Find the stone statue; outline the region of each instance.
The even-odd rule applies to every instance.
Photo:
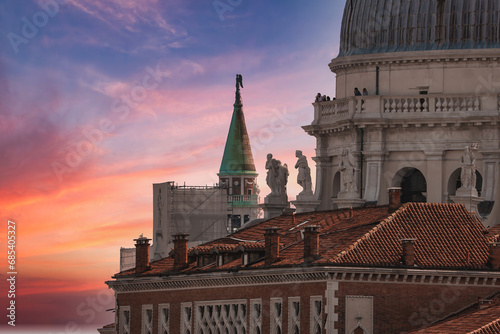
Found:
[[[475,189],[476,183],[476,176],[475,157],[473,153],[474,146],[465,146],[464,152],[461,159],[461,184],[462,182],[461,190],[471,190]]]
[[[238,91],[240,87],[243,88],[242,80],[242,76],[241,74],[237,74],[236,77],[236,88]]]
[[[268,154],[266,163],[264,167],[268,170],[266,180],[267,185],[271,188],[271,192],[267,197],[276,197],[283,198],[287,199],[286,190],[286,186],[289,174],[287,165],[281,165],[281,161],[274,159],[272,154]]]
[[[279,172],[278,174],[279,176],[278,180],[279,194],[286,202],[288,200],[287,195],[287,189],[286,187],[288,180],[289,173],[287,164],[282,165],[280,161],[278,159],[278,167]]]
[[[265,167],[267,170],[266,182],[270,189],[271,189],[271,193],[270,196],[275,196],[279,195],[278,179],[279,175],[278,163],[276,159],[273,159],[273,155],[269,153],[267,156]]]
[[[312,189],[311,172],[308,166],[307,158],[301,153],[303,152],[297,149],[295,154],[298,159],[295,165],[295,168],[298,169],[297,182],[304,189],[300,192],[298,196],[308,196],[312,195]]]
[[[355,158],[347,148],[342,151],[340,166],[341,180],[341,192],[357,192],[356,179],[355,175],[356,171],[356,165]]]

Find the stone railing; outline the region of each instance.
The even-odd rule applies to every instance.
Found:
[[[462,116],[478,114],[484,112],[496,112],[500,111],[500,95],[494,94],[472,95],[474,94],[431,94],[429,95],[397,96],[359,96],[323,102],[314,103],[315,112],[313,124],[328,124],[356,118],[393,118],[406,117],[412,115],[419,117],[426,116],[433,117],[433,115],[441,117],[443,113],[449,114],[458,113]]]
[[[258,195],[229,195],[228,198],[228,203],[232,203],[236,205],[240,204],[251,205],[257,205],[258,203]]]

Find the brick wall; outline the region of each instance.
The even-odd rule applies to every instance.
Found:
[[[141,333],[142,304],[153,304],[154,326],[153,332],[158,333],[158,304],[165,303],[170,303],[170,333],[180,333],[181,312],[180,314],[181,303],[193,302],[200,301],[211,301],[241,299],[247,300],[247,329],[249,329],[249,321],[250,299],[262,298],[262,333],[270,333],[270,319],[269,315],[270,305],[270,298],[281,297],[283,301],[282,310],[282,333],[288,333],[288,297],[300,297],[300,317],[301,333],[309,333],[310,296],[324,296],[327,283],[292,283],[284,284],[238,287],[193,289],[173,291],[138,293],[120,293],[117,297],[119,306],[131,306],[131,333]],[[195,310],[193,309],[193,330],[194,328]]]
[[[345,300],[347,295],[362,296],[374,296],[373,303],[374,334],[404,333],[425,327],[432,322],[473,303],[477,302],[479,296],[483,298],[497,291],[497,288],[473,287],[466,287],[451,285],[432,285],[385,283],[366,283],[355,282],[351,283],[341,283],[336,294],[339,303],[336,309],[339,317],[336,327],[340,334],[345,333]]]

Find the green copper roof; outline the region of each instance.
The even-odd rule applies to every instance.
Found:
[[[242,82],[241,75],[237,75],[236,94],[233,113],[222,161],[220,166],[219,175],[244,174],[256,174],[256,170],[251,150],[250,143],[246,127],[243,111],[243,106],[240,93],[240,86],[243,87]]]

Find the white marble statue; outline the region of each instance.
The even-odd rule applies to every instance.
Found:
[[[465,146],[464,152],[461,159],[461,181],[462,185],[460,189],[463,190],[471,190],[475,189],[476,183],[476,176],[475,157],[473,152],[474,146]]]
[[[295,154],[298,159],[295,165],[295,168],[298,169],[297,182],[304,189],[300,192],[298,196],[308,196],[312,195],[312,188],[311,173],[310,169],[308,165],[307,159],[300,150],[296,150],[296,154]]]
[[[352,154],[349,149],[345,148],[342,152],[340,164],[341,182],[341,187],[340,192],[357,192],[356,179],[355,175],[356,171],[356,165],[355,158]]]
[[[268,170],[266,180],[267,185],[271,188],[271,192],[267,197],[278,197],[287,200],[286,187],[287,182],[289,173],[288,168],[286,164],[282,165],[280,161],[273,158],[273,154],[268,154],[266,163],[264,167]]]

